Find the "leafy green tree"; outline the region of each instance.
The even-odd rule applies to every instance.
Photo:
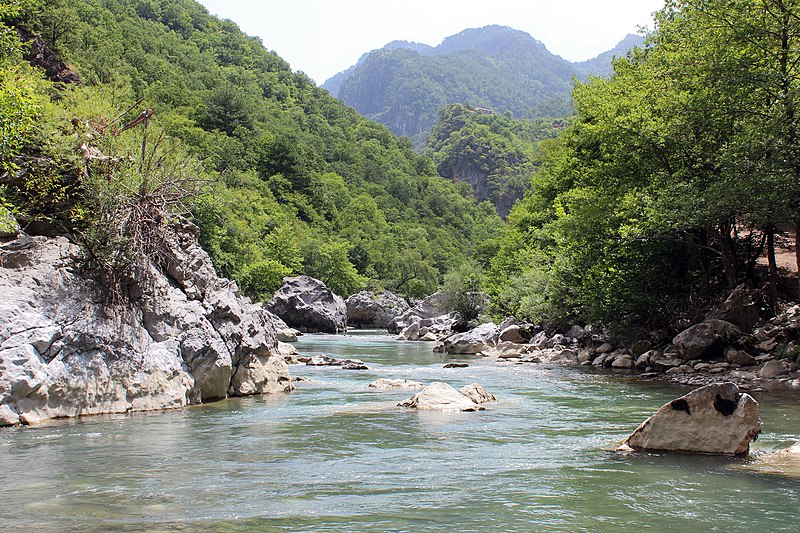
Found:
[[[443,308],[449,312],[455,313],[459,318],[467,322],[475,321],[486,308],[487,302],[486,292],[483,292],[484,278],[482,268],[476,261],[466,261],[460,266],[446,275],[442,289],[443,299]]]

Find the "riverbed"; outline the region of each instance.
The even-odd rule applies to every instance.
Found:
[[[750,471],[746,459],[660,454],[621,455],[610,450],[656,409],[688,390],[582,369],[494,362],[432,353],[430,344],[401,342],[372,332],[345,336],[304,336],[296,346],[304,355],[327,354],[364,360],[369,371],[349,371],[334,367],[292,366],[292,375],[304,378],[292,394],[228,400],[177,411],[53,422],[39,427],[0,429],[0,522],[4,531],[483,531],[797,531],[800,510],[800,480]],[[447,382],[457,387],[478,381],[499,399],[482,412],[458,413],[416,412],[395,407],[412,392],[376,392],[366,385],[380,377]],[[800,439],[800,412],[797,395],[759,395],[765,431],[754,445],[755,455],[784,448]],[[469,368],[443,369],[445,362],[468,361]]]

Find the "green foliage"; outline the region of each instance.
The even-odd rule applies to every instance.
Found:
[[[446,311],[454,313],[465,322],[470,322],[478,318],[486,307],[486,295],[483,291],[484,279],[482,268],[475,260],[465,262],[456,269],[448,273],[445,278],[442,290],[443,298],[443,307]]]
[[[201,244],[207,249],[220,273],[238,280],[245,293],[260,299],[267,298],[279,273],[308,274],[319,277],[345,296],[367,284],[397,289],[406,295],[425,296],[436,289],[444,273],[474,252],[490,230],[500,224],[499,217],[476,206],[459,187],[439,177],[430,161],[414,153],[410,143],[391,134],[385,127],[370,122],[314,86],[306,76],[292,72],[283,60],[264,49],[260,40],[244,36],[233,23],[216,19],[193,0],[58,0],[35,9],[24,23],[54,42],[59,53],[86,81],[85,104],[67,94],[60,96],[61,116],[42,125],[40,138],[22,135],[16,146],[48,153],[48,168],[40,172],[31,191],[15,193],[14,206],[27,222],[37,218],[56,219],[56,225],[87,228],[96,222],[87,206],[102,204],[106,196],[82,197],[80,143],[69,137],[83,135],[69,124],[73,117],[110,120],[140,97],[155,113],[150,129],[151,143],[158,128],[172,140],[176,161],[193,161],[194,175],[216,179],[211,189],[192,200],[185,210],[201,228]],[[137,154],[134,130],[95,145],[105,155],[118,159]],[[135,190],[138,169],[124,164],[114,171],[113,184],[128,183]],[[118,201],[123,207],[132,205],[124,191]],[[90,168],[89,177],[106,175],[99,168]],[[69,34],[60,31],[64,20],[69,20]]]
[[[259,301],[269,301],[280,286],[283,278],[291,275],[292,271],[277,260],[267,259],[259,262],[248,264],[244,269],[240,276],[241,289],[254,298]]]
[[[514,203],[522,197],[530,182],[530,177],[539,163],[538,148],[539,141],[555,137],[566,124],[564,119],[515,120],[508,115],[501,115],[479,110],[460,104],[442,108],[439,118],[430,135],[425,153],[433,159],[440,174],[450,180],[470,184],[477,202],[489,200],[503,217],[507,216]]]
[[[798,221],[796,196],[800,175],[797,104],[799,80],[796,40],[800,26],[800,8],[779,0],[753,1],[712,0],[704,3],[672,1],[657,16],[658,25],[645,48],[615,62],[613,77],[576,85],[573,95],[578,115],[558,142],[546,143],[541,171],[534,175],[530,193],[512,212],[491,267],[488,284],[496,311],[567,323],[576,320],[623,324],[660,325],[679,315],[697,316],[716,293],[744,281],[759,283],[755,261],[762,252],[757,242],[773,227]]]

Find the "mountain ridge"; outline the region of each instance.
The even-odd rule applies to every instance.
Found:
[[[505,26],[492,25],[479,28],[471,28],[445,38],[437,47],[404,41],[393,41],[384,47],[362,55],[356,64],[326,81],[321,87],[363,115],[387,126],[396,134],[411,137],[419,149],[436,120],[438,111],[442,106],[460,103],[490,109],[500,113],[509,112],[517,118],[539,118],[549,116],[566,116],[572,112],[571,95],[574,79],[585,80],[591,75],[607,75],[611,70],[612,59],[643,43],[643,37],[628,35],[612,49],[586,61],[573,63],[550,52],[544,44],[525,32]]]

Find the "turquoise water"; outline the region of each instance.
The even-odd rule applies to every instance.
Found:
[[[799,531],[800,484],[798,480],[748,471],[742,459],[672,455],[621,455],[609,451],[658,407],[684,392],[680,389],[572,369],[498,363],[431,353],[431,344],[401,343],[371,334],[345,337],[305,336],[297,346],[305,354],[325,353],[363,359],[370,371],[347,371],[336,368],[293,366],[292,374],[309,379],[290,395],[230,400],[179,411],[59,422],[35,428],[0,429],[0,523],[4,531],[513,531]],[[457,387],[477,381],[500,399],[486,411],[475,413],[439,413],[408,411],[394,407],[410,392],[374,392],[366,386],[379,377],[448,382]],[[800,414],[796,396],[760,396],[765,430],[754,449],[768,452],[786,447],[800,437]],[[455,360],[470,362],[470,368],[442,369],[443,363]]]

